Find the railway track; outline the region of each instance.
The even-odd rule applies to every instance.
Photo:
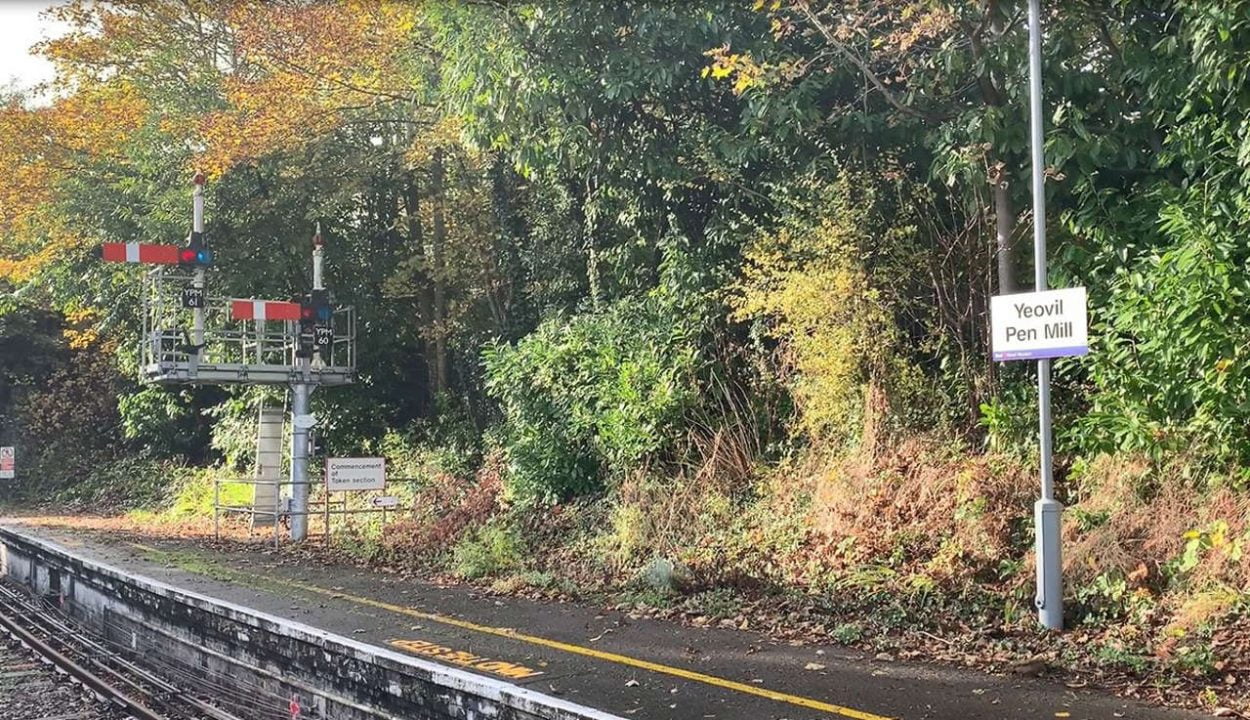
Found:
[[[101,702],[100,718],[134,718],[138,720],[240,720],[240,718],[194,696],[131,661],[102,641],[71,625],[65,617],[42,601],[28,597],[0,582],[0,630],[91,691]]]

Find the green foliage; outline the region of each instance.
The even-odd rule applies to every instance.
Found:
[[[502,519],[485,525],[455,546],[451,563],[453,571],[462,578],[471,579],[504,574],[522,569],[527,552],[527,548],[518,531]]]
[[[206,514],[214,469],[244,473],[252,461],[256,402],[283,398],[253,390],[137,388],[133,380],[141,328],[135,269],[101,265],[87,250],[99,241],[173,241],[186,235],[186,177],[194,153],[232,157],[208,185],[208,233],[219,260],[209,284],[222,296],[287,298],[307,290],[308,235],[319,220],[327,238],[326,277],[338,300],[359,311],[360,382],[313,398],[333,454],[382,453],[395,473],[424,480],[400,490],[417,508],[383,532],[373,517],[343,544],[364,555],[418,563],[448,560],[463,577],[504,576],[505,587],[559,585],[538,573],[525,520],[568,518],[542,505],[607,490],[574,533],[594,570],[657,581],[642,599],[668,604],[684,582],[800,586],[835,602],[854,598],[886,608],[888,625],[941,621],[940,601],[1011,623],[1030,616],[1028,502],[1036,487],[1015,466],[1035,450],[1037,410],[1031,368],[989,361],[987,299],[1012,283],[1026,290],[1029,181],[1025,26],[1013,2],[661,2],[622,0],[391,4],[267,3],[241,15],[204,3],[85,4],[58,61],[64,93],[77,101],[104,87],[123,87],[134,128],[118,130],[99,112],[19,112],[20,97],[0,106],[0,153],[19,169],[0,190],[0,440],[18,445],[19,474],[31,498],[60,497],[91,506],[152,501],[166,483],[175,491],[160,519]],[[1085,285],[1091,294],[1092,354],[1054,364],[1059,489],[1072,509],[1076,617],[1087,624],[1154,621],[1177,595],[1211,586],[1241,598],[1246,576],[1245,494],[1250,473],[1250,296],[1250,2],[1076,1],[1049,4],[1044,59],[1051,285]],[[311,21],[324,17],[364,20],[384,6],[408,18],[383,39]],[[1124,670],[1150,669],[1136,648],[1102,647],[1100,658]],[[737,611],[738,595],[716,587],[694,599],[716,615]],[[1211,657],[1197,645],[1178,667],[1206,673]],[[917,450],[917,435],[933,436],[955,464]],[[249,125],[233,133],[211,116],[227,108]],[[1233,606],[1222,596],[1190,610],[1202,618]],[[299,48],[310,62],[281,70],[283,48]],[[863,632],[856,615],[833,635],[856,643]],[[1018,244],[996,268],[998,228]],[[341,94],[346,66],[367,95]],[[246,486],[225,486],[226,500],[246,501]],[[1190,517],[1183,526],[1160,529],[1159,518]],[[93,7],[118,11],[96,24]]]
[[[839,643],[847,645],[853,645],[859,642],[864,636],[864,630],[858,623],[841,623],[834,627],[830,634],[832,638]]]
[[[1217,664],[1216,655],[1209,642],[1209,637],[1207,642],[1186,645],[1179,648],[1171,664],[1179,671],[1202,677],[1209,677],[1218,675],[1222,664]]]
[[[257,402],[262,397],[271,406],[277,405],[281,407],[281,400],[276,400],[274,391],[261,387],[253,387],[234,394],[206,411],[207,415],[213,419],[211,445],[224,458],[225,468],[246,472],[250,471],[254,462],[258,416]]]
[[[1150,664],[1150,658],[1114,643],[1099,644],[1094,650],[1094,655],[1097,661],[1108,667],[1121,670],[1127,669],[1139,673],[1144,671]]]
[[[402,430],[394,429],[387,431],[374,451],[388,459],[388,474],[394,477],[413,478],[428,478],[439,473],[461,478],[471,477],[482,462],[483,438],[471,418],[453,408],[445,408],[431,419],[418,419]]]
[[[989,449],[998,452],[1029,453],[1035,451],[1037,436],[1037,406],[1036,391],[1032,386],[1021,383],[1006,385],[998,395],[980,406],[981,413],[980,424],[985,430]]]
[[[1250,419],[1250,357],[1242,330],[1250,324],[1250,273],[1247,269],[1250,253],[1245,234],[1195,204],[1173,204],[1164,208],[1161,227],[1170,244],[1142,256],[1114,276],[1109,301],[1094,308],[1093,332],[1097,340],[1088,362],[1090,380],[1096,388],[1088,414],[1080,422],[1080,439],[1097,450],[1147,451],[1158,460],[1169,454],[1206,455],[1222,463],[1250,461],[1250,442],[1243,431]]]
[[[30,488],[28,499],[43,503],[51,499],[62,505],[92,513],[106,514],[129,508],[157,508],[168,499],[167,493],[171,483],[183,472],[183,468],[173,463],[140,457],[121,457],[116,459],[102,460],[88,468],[50,496],[46,493],[51,488]]]
[[[170,483],[174,490],[173,496],[164,512],[164,516],[175,519],[212,517],[215,498],[220,504],[237,506],[250,505],[254,502],[255,486],[249,483],[222,482],[215,492],[214,487],[214,480],[229,477],[222,468],[215,467],[189,468],[175,474]]]
[[[732,618],[742,612],[743,598],[731,588],[716,588],[695,593],[685,600],[684,605],[716,620],[728,618]]]
[[[14,428],[22,482],[43,497],[68,485],[90,478],[112,461],[124,457],[126,448],[123,441],[117,409],[118,390],[122,383],[111,363],[111,358],[96,346],[72,352],[66,363],[52,372],[44,383],[23,393],[12,410],[15,419]]]
[[[1136,608],[1143,609],[1149,605],[1148,597],[1134,594],[1127,580],[1119,573],[1104,573],[1095,578],[1091,584],[1076,589],[1077,612],[1085,623],[1099,625],[1124,618],[1125,614]]]
[[[553,500],[596,490],[607,477],[619,477],[672,448],[681,433],[681,422],[697,401],[700,319],[697,308],[690,308],[665,291],[657,290],[644,296],[619,300],[600,310],[548,320],[516,345],[496,344],[485,351],[487,390],[499,401],[504,419],[503,438],[511,469],[508,488],[519,499]]]
[[[610,528],[596,540],[603,548],[605,555],[609,562],[621,566],[629,566],[648,550],[648,541],[652,539],[648,532],[647,518],[644,510],[636,505],[618,503],[613,506],[610,515]]]
[[[1241,561],[1250,547],[1250,529],[1240,535],[1231,532],[1229,524],[1226,520],[1220,519],[1203,528],[1190,530],[1184,534],[1185,544],[1182,554],[1165,570],[1174,575],[1190,573],[1212,555],[1218,563],[1227,563],[1235,565]]]

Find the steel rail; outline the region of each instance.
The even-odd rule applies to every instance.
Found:
[[[176,701],[186,705],[200,714],[213,720],[240,720],[238,716],[204,702],[175,685],[126,659],[124,653],[107,647],[70,624],[71,620],[56,607],[29,600],[10,588],[0,585],[0,607],[18,608],[25,619],[69,652],[74,652],[85,657],[91,665],[125,685],[162,703]],[[74,643],[63,639],[70,638]]]
[[[0,607],[0,624],[8,633],[57,666],[109,701],[123,708],[138,720],[167,720],[166,717],[154,711],[128,695],[57,650],[24,628],[8,614],[13,609],[6,604]]]
[[[184,690],[152,672],[129,661],[122,650],[109,648],[70,625],[71,620],[54,607],[39,610],[39,617],[45,626],[44,630],[52,630],[75,639],[87,650],[101,657],[106,657],[116,669],[94,657],[90,658],[93,664],[142,692],[152,695],[152,689],[146,689],[119,671],[124,671],[168,697],[161,697],[162,702],[173,700],[188,705],[199,713],[214,720],[240,720],[237,716],[202,701]]]

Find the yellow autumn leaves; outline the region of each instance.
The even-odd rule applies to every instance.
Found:
[[[90,228],[66,227],[55,209],[67,180],[100,172],[124,172],[133,149],[152,142],[192,149],[187,173],[199,168],[214,176],[270,153],[292,151],[361,117],[393,119],[419,157],[425,144],[419,130],[430,129],[433,143],[456,129],[421,115],[419,62],[412,38],[422,20],[420,4],[364,1],[298,4],[179,2],[159,1],[133,6],[103,6],[80,1],[59,8],[55,15],[69,27],[64,36],[42,44],[40,51],[58,67],[50,104],[35,107],[16,98],[0,107],[0,163],[7,169],[0,177],[0,280],[25,283],[50,264],[89,243]]]
[[[90,161],[117,159],[128,137],[145,124],[149,111],[148,104],[133,85],[118,78],[104,83],[81,88],[78,92],[55,99],[50,105],[30,108],[15,99],[0,109],[0,166],[7,168],[0,176],[0,278],[15,283],[25,282],[50,263],[87,242],[87,229],[67,226],[54,208],[59,186],[76,173],[83,173]]]

